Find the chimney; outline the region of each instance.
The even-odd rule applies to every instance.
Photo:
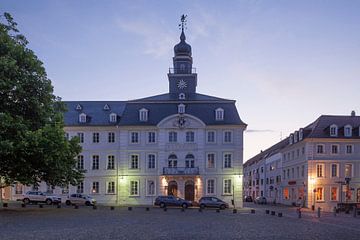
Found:
[[[354,110],[352,111],[351,112],[351,116],[354,117],[356,116],[356,114]]]

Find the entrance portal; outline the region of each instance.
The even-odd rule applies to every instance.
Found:
[[[187,181],[185,184],[185,200],[192,201],[194,201],[195,194],[194,183],[193,181]]]
[[[170,181],[168,184],[168,195],[172,195],[177,197],[177,192],[178,188],[177,183],[176,181]]]

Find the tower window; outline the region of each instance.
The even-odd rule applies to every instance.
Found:
[[[224,120],[224,110],[221,108],[219,108],[215,110],[215,117],[216,121],[220,121]]]
[[[181,100],[185,100],[185,94],[184,93],[180,93],[179,96],[180,101]]]
[[[117,114],[113,113],[110,114],[110,120],[109,118],[110,122],[114,123],[117,122]]]
[[[139,120],[143,122],[149,121],[148,120],[148,110],[144,108],[143,108],[139,110]]]
[[[181,114],[185,113],[185,105],[183,104],[179,104],[178,107],[178,113]]]
[[[79,116],[79,122],[82,123],[86,123],[86,117],[87,117],[85,113],[81,113]]]

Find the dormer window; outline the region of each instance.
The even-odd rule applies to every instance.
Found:
[[[185,94],[184,93],[180,93],[179,96],[179,100],[185,100]]]
[[[224,120],[224,110],[221,108],[219,108],[215,110],[215,117],[216,121],[220,121]]]
[[[107,104],[105,104],[103,108],[103,110],[107,111],[110,110],[110,106]]]
[[[143,108],[139,110],[139,120],[142,122],[147,122],[148,120],[148,110],[144,108]]]
[[[289,139],[289,144],[293,144],[294,142],[294,134],[290,134]]]
[[[298,142],[298,133],[300,132],[296,131],[294,135],[294,143]]]
[[[79,113],[79,122],[82,123],[86,123],[86,121],[87,115],[85,113],[81,113],[80,115]]]
[[[299,131],[299,140],[300,142],[303,138],[303,129],[302,127]]]
[[[352,126],[350,125],[346,125],[344,128],[344,136],[347,137],[351,137],[352,135]]]
[[[179,104],[178,107],[178,113],[180,114],[184,114],[185,112],[185,105],[183,104]]]
[[[82,110],[82,106],[79,104],[78,103],[75,109],[78,111],[81,111]]]
[[[330,126],[330,136],[334,136],[335,138],[338,134],[338,129],[337,125],[334,124]]]
[[[112,123],[116,123],[117,121],[117,114],[115,113],[111,113],[109,116],[109,121]]]

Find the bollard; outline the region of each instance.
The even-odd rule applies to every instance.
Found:
[[[165,213],[167,210],[167,208],[165,207],[163,209]]]
[[[317,217],[320,218],[320,213],[321,209],[322,208],[318,207],[317,212]]]
[[[219,213],[220,213],[220,209],[216,209],[216,212]]]
[[[3,207],[6,208],[8,207],[8,203],[3,203]]]
[[[199,208],[198,211],[201,212],[202,212],[202,208]]]
[[[61,208],[61,204],[57,204],[57,208],[60,209]]]
[[[146,207],[146,211],[150,211],[150,208],[148,207]]]
[[[255,209],[251,209],[251,213],[254,214],[255,214]]]
[[[335,206],[333,209],[333,214],[335,218],[337,213],[337,208]]]
[[[233,209],[233,213],[236,214],[237,213],[237,209]]]
[[[43,204],[41,204],[40,203],[39,208],[43,208]]]
[[[353,216],[355,218],[356,218],[357,208],[354,207]]]
[[[278,217],[282,217],[282,213],[280,211],[278,214]]]
[[[95,205],[93,205],[93,210],[96,210],[97,208],[97,206]]]
[[[299,218],[301,218],[302,217],[301,208],[299,208],[297,209],[298,217]]]
[[[275,211],[271,211],[271,215],[275,216]]]
[[[110,210],[114,210],[116,208],[114,206],[110,206]]]
[[[128,211],[132,211],[132,207],[128,207]]]
[[[75,204],[74,207],[74,209],[79,209],[79,206]]]
[[[270,210],[265,210],[265,213],[268,214],[270,213]]]
[[[21,205],[22,208],[25,208],[26,206],[25,202],[24,204],[23,202]]]

